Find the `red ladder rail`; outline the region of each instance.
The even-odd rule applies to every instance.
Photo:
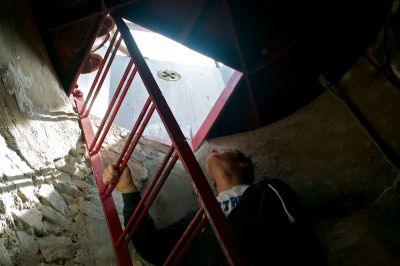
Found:
[[[241,254],[238,243],[233,236],[232,231],[193,153],[146,63],[137,46],[125,22],[118,16],[112,16],[118,28],[113,37],[85,101],[82,95],[75,95],[75,101],[80,117],[80,122],[89,152],[89,157],[112,240],[117,260],[120,265],[132,265],[127,247],[137,227],[157,197],[175,164],[180,159],[190,177],[201,203],[200,209],[163,265],[176,265],[180,263],[187,250],[208,221],[215,234],[230,265],[247,265],[245,260]],[[133,126],[132,130],[115,164],[120,174],[126,166],[145,129],[156,109],[171,139],[172,144],[158,170],[124,229],[123,230],[111,194],[116,184],[106,185],[102,182],[102,176],[104,172],[104,166],[99,151],[137,72],[139,73],[148,92],[149,96]],[[125,43],[131,58],[119,83],[117,89],[95,135],[88,116],[106,77],[122,40]]]

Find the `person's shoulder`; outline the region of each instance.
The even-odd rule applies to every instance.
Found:
[[[264,177],[251,185],[246,189],[245,193],[250,195],[264,190],[265,189],[269,189],[269,184],[273,187],[278,190],[291,191],[293,191],[292,190],[288,184],[281,180],[276,178]]]
[[[261,178],[261,179],[255,182],[248,187],[245,191],[243,195],[245,198],[251,195],[257,194],[259,192],[266,188],[268,188],[267,187],[269,180],[265,178]]]

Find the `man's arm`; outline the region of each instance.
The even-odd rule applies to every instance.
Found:
[[[195,213],[190,213],[179,221],[163,229],[157,230],[152,219],[147,212],[133,235],[132,241],[137,251],[143,258],[152,263],[158,265],[162,264],[184,231],[194,214]],[[112,165],[109,165],[103,177],[103,181],[105,184],[109,184],[117,182],[116,187],[122,194],[124,205],[123,211],[124,223],[126,225],[136,208],[141,198],[140,193],[133,182],[130,171],[128,167],[124,169],[119,180],[117,181],[118,176],[116,171]]]

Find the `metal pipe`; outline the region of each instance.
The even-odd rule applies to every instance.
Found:
[[[100,79],[98,86],[98,88],[95,92],[93,96],[93,98],[86,112],[83,116],[86,117],[88,116],[91,109],[97,97],[100,90],[107,75],[113,61],[118,50],[118,48],[122,40],[122,36],[120,36],[117,42],[114,50],[108,62],[103,74]]]
[[[116,244],[116,245],[120,245],[121,243],[124,239],[127,233],[133,222],[136,218],[145,202],[154,188],[154,187],[159,179],[173,153],[175,150],[174,146],[171,146],[169,150],[163,160],[158,170],[149,186],[146,190],[135,210],[124,229]]]
[[[104,211],[104,214],[112,241],[116,242],[122,231],[122,227],[114,201],[112,197],[100,202]],[[99,190],[104,186],[102,179],[104,172],[104,165],[102,159],[100,155],[94,155],[89,158],[93,173],[97,186]],[[87,146],[92,142],[94,135],[93,128],[91,122],[89,118],[80,118],[79,120],[83,135]],[[119,247],[113,246],[117,263],[120,265],[128,266],[132,264],[128,249],[121,246]],[[74,96],[77,109],[82,111],[83,100],[83,96]],[[107,232],[98,232],[104,234]]]
[[[166,180],[173,168],[179,158],[178,154],[175,154],[160,180],[157,185],[154,192],[152,194],[150,198],[144,207],[136,221],[130,230],[130,232],[127,237],[126,240],[122,246],[127,247],[132,237],[134,232],[143,218],[154,201],[156,197],[160,191]]]
[[[86,109],[88,103],[96,86],[102,72],[105,64],[108,58],[114,44],[117,36],[118,34],[118,30],[117,30],[114,35],[106,52],[102,62],[101,63],[98,71],[97,72],[94,80],[87,96],[84,103],[80,113],[81,117],[82,116]]]
[[[98,139],[111,112],[123,86],[130,71],[133,64],[133,60],[131,59],[124,73],[111,101],[106,112],[93,140],[89,148],[89,152],[92,152]]]

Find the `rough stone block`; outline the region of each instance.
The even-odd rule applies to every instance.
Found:
[[[31,202],[38,203],[39,201],[34,192],[35,191],[35,187],[32,185],[28,185],[30,186],[22,186],[18,188],[18,195],[24,203],[25,202]]]
[[[87,182],[79,180],[75,180],[75,184],[78,189],[82,191],[83,191],[87,190],[89,185],[88,184]]]
[[[66,158],[60,159],[54,162],[56,169],[60,170],[71,175],[76,175],[79,170],[75,165],[76,159],[76,158],[67,156]]]
[[[12,260],[11,257],[6,249],[3,245],[4,244],[0,243],[0,265],[5,266],[12,266],[14,265]]]
[[[68,195],[63,193],[61,193],[61,195],[66,203],[68,205],[74,204],[73,203],[75,199]]]
[[[60,260],[69,260],[75,257],[76,248],[69,238],[60,236],[61,237],[51,236],[40,238],[38,240],[40,250],[46,262],[52,262]]]
[[[52,208],[48,206],[43,206],[42,208],[43,212],[43,216],[47,219],[46,220],[53,224],[57,224],[63,227],[65,227],[66,226],[68,222],[66,218]]]
[[[3,203],[3,199],[0,198],[0,214],[4,214],[6,209],[5,206],[4,201]]]
[[[68,154],[73,157],[80,157],[80,156],[78,152],[75,148],[72,148],[70,149]]]
[[[82,172],[86,175],[87,174],[90,172],[91,172],[91,168],[84,163],[80,164],[76,164],[76,167]]]
[[[71,176],[68,174],[61,171],[57,170],[57,172],[53,174],[54,178],[59,181],[66,184],[72,184]]]
[[[46,231],[44,227],[42,219],[43,217],[42,213],[39,211],[37,207],[35,207],[30,209],[21,211],[13,211],[12,214],[14,219],[19,221],[20,222],[26,227],[31,228],[37,233],[42,235],[46,234]]]
[[[45,175],[47,176],[40,175],[38,176],[33,176],[32,178],[33,182],[36,186],[40,185],[44,183],[48,183],[47,184],[51,183],[52,177],[51,175]]]
[[[18,265],[25,266],[37,265],[40,261],[40,257],[38,255],[39,248],[38,244],[35,240],[33,235],[27,234],[26,232],[22,231],[17,231],[16,234],[17,238],[19,241],[19,246]]]
[[[56,182],[55,181],[54,186],[60,193],[64,193],[74,198],[84,196],[84,194],[74,186],[69,184],[67,184],[60,182]]]
[[[39,190],[37,194],[42,203],[45,204],[52,206],[53,208],[63,214],[67,213],[66,212],[67,207],[65,202],[61,195],[51,186],[46,184],[42,184],[44,185],[41,185]]]

